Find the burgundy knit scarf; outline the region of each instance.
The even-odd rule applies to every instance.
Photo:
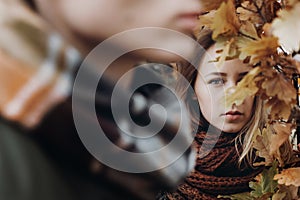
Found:
[[[215,136],[202,131],[196,135],[194,144],[197,150],[196,164],[193,171],[187,176],[184,182],[179,186],[175,192],[169,193],[164,193],[157,198],[161,200],[166,199],[174,199],[179,200],[183,199],[204,200],[219,200],[223,198],[217,198],[218,195],[226,195],[239,193],[249,191],[249,182],[258,174],[263,170],[261,169],[254,169],[248,166],[244,165],[239,166],[238,161],[238,154],[236,149],[234,140],[237,134],[231,133],[221,133],[220,137]],[[201,149],[202,144],[209,147],[210,144],[215,145],[204,158],[201,153],[203,149]]]

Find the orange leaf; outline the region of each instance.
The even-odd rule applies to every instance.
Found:
[[[274,180],[278,180],[279,185],[280,184],[283,184],[287,186],[293,185],[297,187],[300,187],[300,168],[289,168],[284,170],[279,174],[275,175]]]

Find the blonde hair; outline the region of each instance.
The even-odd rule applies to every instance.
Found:
[[[205,127],[207,122],[201,113],[200,109],[194,90],[195,81],[197,76],[197,68],[189,64],[186,65],[182,63],[176,66],[178,71],[182,76],[178,81],[176,86],[176,90],[178,94],[185,102],[190,113],[192,121],[192,128],[194,132],[198,132],[200,127]],[[252,115],[250,119],[246,124],[239,132],[239,133],[235,139],[235,143],[237,151],[239,154],[239,163],[243,163],[241,162],[244,161],[252,166],[255,159],[255,154],[253,148],[252,142],[255,135],[256,129],[262,129],[265,123],[266,118],[264,112],[263,105],[263,101],[257,96],[255,99],[252,110]],[[211,38],[211,30],[203,30],[199,36],[198,43],[206,50],[212,46],[215,42]],[[197,57],[197,66],[200,66],[201,59],[202,59],[206,51],[202,51]],[[191,87],[184,86],[182,78],[189,82]],[[242,151],[239,151],[238,146],[242,147]]]

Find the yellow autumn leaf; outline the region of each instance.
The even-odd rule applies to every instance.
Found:
[[[287,186],[293,185],[297,187],[300,187],[300,169],[299,167],[297,168],[292,168],[284,169],[280,174],[276,174],[274,178],[274,180],[278,180],[278,181],[279,184],[283,184]]]
[[[238,46],[239,52],[239,59],[242,60],[246,59],[247,58],[251,56],[246,52],[244,51],[241,51],[241,48],[246,47],[248,44],[249,43],[253,41],[253,40],[247,37],[243,36],[238,36],[236,39],[236,45]]]
[[[243,102],[246,97],[253,96],[257,93],[258,89],[258,88],[255,82],[255,79],[257,76],[261,71],[262,70],[258,67],[254,68],[238,83],[238,84],[235,89],[235,90],[232,94],[227,94],[226,97],[225,101],[226,103],[226,107],[230,107],[234,102],[236,105],[240,105]],[[227,91],[227,93],[231,92],[229,91]]]
[[[299,51],[300,47],[300,19],[299,21],[300,15],[300,2],[298,2],[294,5],[293,9],[289,10],[284,9],[279,11],[278,13],[278,17],[272,22],[273,35],[279,38],[279,42],[287,52],[291,53],[294,51]]]
[[[242,54],[246,55],[251,56],[250,63],[250,64],[254,64],[264,59],[269,56],[277,53],[277,48],[279,47],[278,43],[278,39],[275,37],[264,37],[258,40],[250,40],[247,42],[242,43],[244,44],[240,44],[240,50]]]
[[[241,25],[235,11],[235,5],[233,0],[228,0],[227,2],[223,2],[217,11],[216,11],[214,19],[212,26],[213,33],[212,38],[215,39],[220,35],[224,36],[228,36],[228,37],[237,35],[238,32]]]

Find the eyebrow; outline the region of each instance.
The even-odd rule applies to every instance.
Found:
[[[220,76],[226,76],[227,74],[228,73],[216,72],[211,72],[213,73],[208,73],[210,74],[205,75],[205,77],[213,75]],[[242,72],[237,75],[240,77],[242,77],[246,75],[246,73],[247,75],[249,71],[245,71],[247,72]]]

